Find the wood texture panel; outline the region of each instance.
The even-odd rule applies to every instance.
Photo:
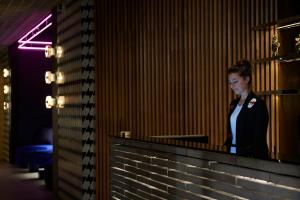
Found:
[[[57,85],[55,93],[59,96],[65,96],[65,106],[63,109],[59,109],[56,114],[56,123],[57,125],[55,141],[57,164],[57,193],[59,198],[63,198],[64,196],[68,196],[68,198],[81,199],[82,193],[80,192],[82,183],[79,181],[74,181],[74,178],[80,180],[82,176],[82,155],[81,153],[83,148],[81,139],[82,131],[82,113],[81,109],[82,97],[81,98],[82,87],[81,76],[71,77],[73,72],[81,71],[81,40],[78,34],[81,30],[81,24],[77,22],[81,21],[80,5],[80,1],[75,2],[70,5],[63,5],[65,6],[61,13],[58,14],[57,19],[57,43],[64,48],[64,56],[57,61],[57,71],[63,72],[67,80],[73,79],[71,81],[67,81],[63,84]],[[68,156],[70,154],[73,156]]]
[[[57,45],[61,46],[64,50],[63,57],[57,59],[57,65],[54,70],[64,73],[64,83],[55,85],[54,90],[55,96],[65,96],[65,103],[63,108],[56,108],[54,113],[55,131],[55,175],[56,179],[55,182],[56,186],[55,190],[59,199],[95,199],[95,184],[95,166],[96,164],[95,157],[95,73],[94,22],[94,2],[91,0],[84,0],[80,1],[72,0],[62,1],[58,11],[57,22]]]
[[[8,54],[7,49],[0,51],[0,86],[1,90],[0,101],[0,162],[5,162],[5,163],[9,162],[9,152],[10,152],[9,148],[10,144],[9,140],[10,134],[10,124],[11,108],[4,110],[4,106],[3,108],[4,103],[11,105],[11,100],[10,91],[7,95],[3,93],[3,88],[5,84],[11,88],[10,80],[10,76],[6,77],[3,76],[3,69],[5,68],[9,70],[10,70]]]
[[[168,140],[159,140],[148,137],[152,135],[194,134],[203,134],[209,136],[209,150],[220,150],[226,137],[227,116],[229,103],[234,96],[227,85],[227,68],[235,63],[240,59],[248,59],[252,61],[271,56],[270,42],[275,30],[275,25],[268,29],[256,30],[255,27],[274,22],[277,18],[277,0],[260,1],[256,0],[234,1],[202,0],[166,0],[160,1],[126,0],[96,1],[97,18],[96,33],[97,57],[97,111],[98,115],[97,124],[98,130],[97,149],[99,153],[97,157],[98,167],[98,199],[107,199],[109,167],[108,161],[109,149],[108,141],[110,136],[120,136],[120,131],[130,131],[133,139],[150,141],[192,147],[200,147],[204,148],[208,146],[199,143]],[[273,61],[257,62],[253,66],[253,91],[262,91],[278,89],[278,65]],[[278,118],[278,103],[275,96],[264,96],[270,113],[270,123],[268,133],[268,142],[273,158],[277,156],[279,145]]]

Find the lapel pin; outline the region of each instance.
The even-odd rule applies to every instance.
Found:
[[[256,98],[252,98],[248,104],[247,108],[248,107],[249,108],[253,107],[253,106],[256,102]]]

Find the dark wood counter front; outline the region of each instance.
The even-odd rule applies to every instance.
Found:
[[[235,156],[223,153],[211,152],[202,150],[178,147],[169,145],[145,142],[121,138],[112,138],[111,142],[110,161],[110,184],[111,192],[110,194],[112,199],[188,199],[257,199],[261,200],[266,199],[300,199],[300,174],[299,165],[294,165],[250,158]]]

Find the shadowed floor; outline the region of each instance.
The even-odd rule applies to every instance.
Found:
[[[45,184],[43,180],[38,179],[38,173],[34,173],[30,172],[26,169],[18,168],[8,164],[0,164],[0,192],[1,200],[54,200],[54,196],[51,190],[46,189]]]

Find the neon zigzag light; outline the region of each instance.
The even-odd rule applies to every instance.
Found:
[[[18,41],[19,45],[18,47],[19,49],[34,50],[45,50],[45,46],[48,45],[52,45],[52,42],[38,41],[32,41],[32,39],[33,39],[45,30],[52,25],[52,22],[48,22],[49,20],[52,16],[52,14],[50,14],[45,18],[37,25],[33,28],[20,39]],[[29,45],[31,46],[28,46]]]

